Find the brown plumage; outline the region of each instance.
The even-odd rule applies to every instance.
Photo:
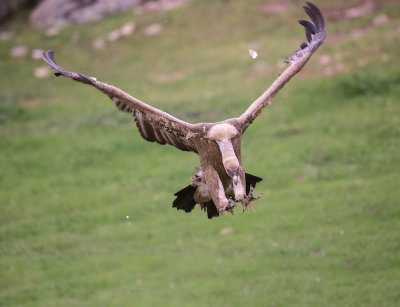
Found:
[[[79,73],[65,70],[56,64],[52,50],[43,53],[43,58],[49,66],[57,71],[54,75],[68,77],[80,82],[93,86],[109,96],[119,109],[133,114],[138,129],[142,137],[148,141],[163,144],[169,144],[181,150],[194,152],[199,155],[201,169],[192,177],[190,185],[176,193],[177,197],[173,203],[173,207],[189,212],[198,204],[202,210],[207,211],[208,217],[217,216],[225,211],[233,213],[233,209],[238,202],[242,203],[244,211],[252,207],[251,202],[261,196],[253,197],[253,187],[263,179],[246,173],[241,162],[241,141],[243,133],[267,105],[271,104],[274,98],[279,91],[296,73],[300,71],[315,51],[324,41],[326,34],[326,25],[323,13],[313,4],[308,1],[304,9],[312,21],[300,20],[300,24],[305,27],[307,41],[301,44],[300,48],[287,58],[288,67],[259,98],[257,98],[241,116],[216,123],[206,123],[190,124],[151,106],[128,94],[120,89]]]

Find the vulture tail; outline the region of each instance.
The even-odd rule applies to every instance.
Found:
[[[183,210],[187,213],[191,212],[195,206],[197,204],[196,203],[193,197],[196,190],[196,187],[194,187],[190,185],[189,185],[174,194],[176,198],[173,202],[173,208],[177,208],[177,210]],[[213,201],[209,201],[211,202],[206,203],[204,207],[204,211],[206,211],[209,219],[213,218],[211,217],[219,216],[218,210],[217,209]]]
[[[209,219],[213,218],[214,217],[218,217],[220,215],[213,201],[209,201],[211,202],[206,203],[205,211],[207,211],[207,215]]]
[[[246,194],[248,194],[250,190],[250,186],[253,186],[251,187],[255,188],[256,184],[257,183],[263,180],[262,178],[246,173],[245,172],[246,188]]]
[[[174,194],[176,198],[173,202],[173,208],[177,208],[177,210],[183,210],[188,213],[192,211],[196,204],[196,203],[193,197],[197,188],[189,185]],[[246,194],[248,194],[250,190],[251,185],[254,189],[258,182],[262,181],[262,178],[246,173],[245,172],[246,188]],[[209,219],[219,216],[219,213],[213,201],[209,201],[211,202],[206,203],[204,208],[207,213]]]
[[[188,185],[188,186],[179,191],[174,194],[174,195],[178,197],[173,201],[173,206],[171,206],[178,209],[176,210],[183,210],[188,213],[189,212],[191,212],[196,204],[196,203],[193,198],[196,188],[190,185]]]

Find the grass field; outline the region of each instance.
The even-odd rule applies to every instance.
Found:
[[[255,189],[265,195],[255,203],[256,213],[248,212],[209,220],[197,209],[189,215],[171,208],[174,192],[187,185],[199,160],[194,154],[181,152],[172,147],[152,144],[141,139],[131,117],[118,111],[107,98],[93,89],[65,79],[32,77],[34,69],[45,64],[29,57],[14,59],[8,56],[13,45],[24,43],[30,48],[54,49],[60,66],[84,73],[120,87],[147,102],[189,122],[216,121],[239,115],[274,79],[283,69],[282,62],[304,39],[303,29],[295,22],[304,16],[300,2],[290,5],[285,14],[270,14],[260,10],[260,1],[193,1],[178,10],[136,16],[129,13],[82,26],[63,28],[58,36],[50,38],[22,22],[24,13],[7,26],[16,34],[11,39],[0,43],[0,306],[397,306],[400,302],[400,157],[400,2],[383,0],[379,8],[359,18],[335,20],[332,13],[360,2],[324,1],[320,6],[328,16],[329,28],[328,39],[302,72],[286,87],[246,132],[243,142],[243,161],[247,171],[264,179]],[[104,50],[93,50],[92,43],[96,38],[133,19],[137,26],[134,34],[109,45]],[[160,34],[148,37],[143,30],[154,22],[163,25]],[[374,18],[383,14],[388,17],[388,22],[373,27]],[[259,57],[253,60],[247,55],[250,48],[258,50]]]

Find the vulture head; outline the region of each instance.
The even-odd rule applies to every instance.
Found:
[[[232,125],[227,123],[223,123],[212,126],[207,135],[207,138],[211,140],[216,142],[219,148],[221,155],[223,165],[228,176],[233,180],[234,184],[238,183],[240,164],[236,155],[231,141],[238,133],[237,129]]]

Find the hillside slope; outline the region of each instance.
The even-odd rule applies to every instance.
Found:
[[[246,212],[210,220],[197,210],[189,214],[172,209],[173,193],[186,185],[199,162],[194,154],[181,152],[171,147],[152,144],[142,140],[130,116],[117,111],[108,98],[88,87],[63,79],[33,77],[35,69],[45,64],[28,56],[16,59],[9,56],[12,47],[22,44],[29,48],[54,49],[61,66],[84,73],[120,87],[147,102],[189,122],[215,121],[238,115],[265,89],[284,68],[283,60],[305,39],[297,20],[305,17],[300,4],[282,6],[275,13],[265,1],[222,1],[192,1],[178,10],[134,15],[129,13],[82,26],[62,28],[57,36],[49,36],[22,23],[23,15],[8,26],[14,37],[0,42],[0,189],[0,304],[6,306],[205,306],[394,306],[399,303],[400,245],[399,239],[400,159],[400,77],[399,54],[400,4],[395,1],[381,1],[381,5],[359,17],[345,18],[345,8],[356,7],[361,2],[324,1],[320,8],[328,15],[328,39],[302,72],[289,84],[246,132],[243,143],[243,160],[247,171],[264,178],[255,191],[265,195],[255,203],[256,213]],[[137,24],[134,33],[115,42],[108,42],[105,49],[93,49],[93,41],[132,20]],[[146,30],[155,24],[161,32],[148,36]],[[248,49],[256,49],[259,57],[251,59]]]

